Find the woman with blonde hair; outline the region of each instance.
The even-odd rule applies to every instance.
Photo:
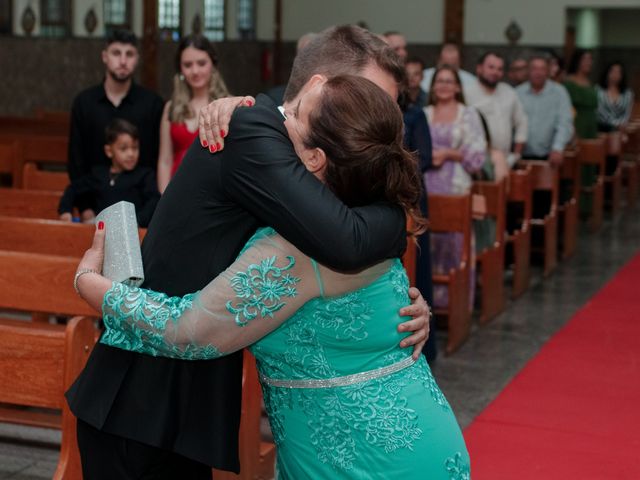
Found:
[[[157,173],[159,191],[162,193],[177,170],[186,152],[198,135],[198,123],[197,114],[201,108],[206,106],[212,101],[219,98],[229,96],[229,92],[217,67],[217,56],[212,44],[206,37],[199,35],[188,35],[180,41],[176,55],[175,64],[174,87],[171,99],[165,106],[160,126],[160,148]],[[213,153],[217,148],[214,144],[208,147]]]

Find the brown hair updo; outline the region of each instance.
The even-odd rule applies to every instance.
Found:
[[[309,134],[304,140],[306,148],[320,148],[325,152],[327,159],[325,182],[343,202],[351,207],[366,205],[382,199],[400,205],[413,221],[413,235],[423,232],[427,221],[421,216],[418,205],[421,189],[416,157],[403,148],[403,118],[397,103],[385,92],[372,82],[364,78],[351,75],[341,75],[328,80],[323,86],[322,94],[317,106],[309,116]]]

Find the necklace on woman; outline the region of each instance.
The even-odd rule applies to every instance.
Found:
[[[113,172],[109,172],[109,178],[110,176],[109,184],[112,188],[115,184],[115,182],[122,172],[118,172],[114,173]]]

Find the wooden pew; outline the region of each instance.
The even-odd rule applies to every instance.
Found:
[[[604,139],[600,138],[596,139],[579,139],[578,162],[580,166],[595,166],[597,171],[596,180],[593,185],[581,185],[581,194],[591,198],[591,210],[587,219],[590,231],[596,231],[601,228],[603,220],[604,196],[604,180],[606,153],[606,143]]]
[[[61,196],[61,192],[34,191],[9,188],[0,188],[0,215],[19,217],[49,219],[58,219],[59,216],[57,211]]]
[[[91,245],[95,229],[93,225],[63,222],[52,220],[0,216],[0,250],[34,253],[81,258],[84,253]]]
[[[623,144],[623,153],[621,166],[622,168],[622,182],[626,189],[626,206],[629,210],[634,208],[637,200],[640,186],[640,129],[636,126],[629,126],[627,129],[628,141]]]
[[[544,191],[550,193],[550,203],[549,208],[540,218],[536,212],[534,219],[533,213],[531,218],[532,235],[535,240],[532,245],[532,253],[541,253],[543,257],[543,275],[547,276],[557,267],[557,258],[558,226],[557,209],[559,194],[559,174],[558,169],[546,161],[526,160],[527,165],[531,167],[532,191]],[[539,230],[541,233],[539,241],[535,238]],[[532,207],[532,212],[537,209]]]
[[[256,368],[255,359],[251,353],[245,349],[244,353],[242,399],[241,421],[240,428],[239,445],[241,472],[237,475],[229,472],[214,470],[214,480],[232,480],[239,479],[246,480],[269,479],[273,478],[276,452],[274,443],[262,441],[260,435],[260,427],[262,408],[262,394]]]
[[[566,149],[563,155],[564,159],[559,172],[564,192],[562,191],[558,206],[558,215],[559,229],[561,232],[558,237],[558,248],[561,253],[561,259],[568,259],[575,251],[577,245],[578,223],[578,200],[580,193],[580,168],[577,159],[577,149]]]
[[[73,292],[72,283],[78,260],[74,258],[14,252],[0,251],[0,309],[76,316],[65,325],[53,325],[8,319],[0,319],[0,401],[0,421],[49,428],[62,428],[62,441],[59,461],[53,479],[81,479],[80,462],[76,442],[75,419],[68,409],[63,393],[71,384],[84,366],[96,338],[96,331],[93,318],[97,314]],[[43,410],[23,409],[27,406],[63,411],[61,417],[59,413]]]
[[[531,205],[532,191],[531,172],[529,168],[514,170],[510,171],[510,187],[506,202],[518,205],[522,208],[522,216],[516,228],[509,231],[506,236],[507,245],[512,254],[514,267],[513,280],[512,297],[516,298],[526,291],[529,285],[530,277],[531,228],[530,224],[532,208]]]
[[[70,181],[66,172],[59,172],[43,170],[39,169],[37,165],[32,162],[24,163],[22,178],[22,189],[36,190],[57,191],[63,192],[70,183]]]
[[[606,150],[605,170],[603,175],[604,187],[604,206],[610,208],[612,213],[616,213],[620,207],[622,196],[622,170],[621,163],[622,141],[622,134],[620,131],[606,133],[604,137],[606,144]]]
[[[96,227],[90,224],[73,223],[54,220],[23,218],[0,216],[0,232],[4,232],[0,236],[0,250],[42,254],[80,258],[91,245]],[[139,228],[139,235],[141,242],[146,233],[146,229]]]
[[[472,222],[471,195],[429,195],[429,227],[432,233],[463,233],[463,250],[460,264],[445,274],[433,274],[433,285],[446,285],[449,293],[447,309],[434,309],[435,315],[443,315],[447,317],[448,327],[448,337],[446,349],[446,354],[451,354],[462,345],[469,335],[471,323],[470,288],[471,236]]]
[[[0,175],[8,175],[12,177],[11,182],[13,186],[14,166],[17,164],[20,146],[18,141],[14,140],[13,141],[9,140],[4,141],[0,140]]]
[[[496,234],[493,245],[477,254],[476,261],[478,268],[479,281],[481,293],[481,310],[479,320],[481,324],[486,323],[503,311],[505,307],[504,280],[505,244],[504,234],[506,226],[505,212],[506,194],[506,179],[499,182],[493,182],[477,181],[473,183],[472,193],[484,196],[488,216],[495,220]]]

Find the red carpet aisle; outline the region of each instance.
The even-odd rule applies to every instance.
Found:
[[[582,308],[560,332],[556,334],[465,431],[465,436],[471,457],[473,480],[542,480],[569,479],[592,480],[640,480],[640,255],[636,255],[611,281]]]

